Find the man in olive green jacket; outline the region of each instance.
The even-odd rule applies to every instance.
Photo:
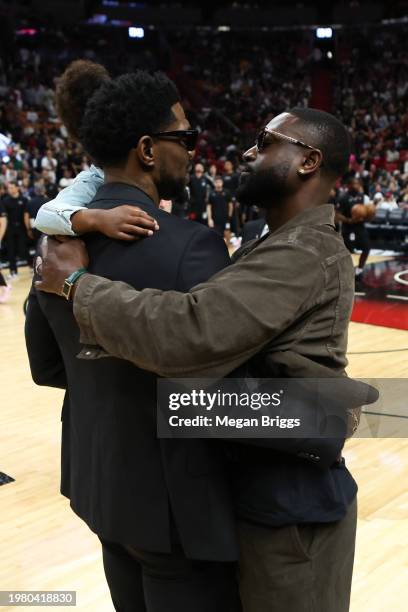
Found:
[[[309,377],[324,375],[342,376],[346,365],[347,331],[353,302],[354,274],[351,258],[334,226],[334,208],[326,203],[337,179],[347,170],[350,149],[347,130],[331,115],[310,109],[293,109],[272,119],[259,135],[255,146],[244,154],[250,173],[240,192],[240,201],[265,207],[270,233],[242,248],[235,258],[236,263],[185,294],[148,289],[139,292],[125,284],[83,274],[71,289],[71,297],[83,344],[82,358],[92,359],[110,355],[126,359],[145,369],[167,377],[223,377],[267,347],[279,367],[278,375]],[[275,612],[286,611],[347,612],[349,605],[355,538],[357,485],[341,460],[319,470],[312,463],[278,455],[273,460],[264,452],[248,452],[239,463],[236,494],[241,552],[240,573],[241,596],[245,612]],[[78,240],[72,244],[52,245],[43,264],[43,279],[36,288],[60,294],[65,279],[77,269],[87,265],[86,251]]]

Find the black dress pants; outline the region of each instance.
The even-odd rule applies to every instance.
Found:
[[[236,563],[199,561],[186,559],[180,547],[174,547],[172,553],[155,553],[139,550],[101,539],[102,544],[104,569],[116,612],[242,612],[238,590]]]
[[[17,273],[17,256],[28,261],[29,257],[27,242],[27,235],[24,227],[17,227],[15,228],[8,228],[6,235],[7,254],[8,254],[10,273]]]

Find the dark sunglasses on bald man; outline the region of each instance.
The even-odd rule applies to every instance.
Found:
[[[191,129],[189,130],[179,130],[175,131],[159,132],[151,134],[151,137],[155,138],[173,140],[177,140],[181,142],[185,147],[189,151],[193,151],[196,147],[199,134],[199,130]]]
[[[320,151],[320,149],[307,144],[302,141],[265,127],[258,135],[256,139],[256,146],[259,152],[262,152],[266,147],[274,142],[274,137],[278,139],[284,140],[292,144],[313,150]]]

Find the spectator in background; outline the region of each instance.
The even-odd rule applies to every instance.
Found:
[[[28,262],[29,258],[27,239],[28,236],[32,237],[27,206],[27,200],[21,195],[16,182],[9,182],[7,188],[8,195],[3,198],[2,203],[5,211],[7,222],[6,243],[9,262],[10,274],[10,279],[14,279],[18,276],[17,261],[17,256]]]
[[[230,215],[231,221],[231,232],[237,235],[241,233],[242,219],[243,221],[242,211],[240,205],[235,196],[239,186],[239,176],[234,167],[233,163],[229,160],[226,160],[224,167],[224,173],[222,177],[224,182],[224,188],[231,195],[232,209],[232,214]]]
[[[33,192],[31,180],[29,176],[24,176],[18,183],[20,191],[20,193],[25,199],[29,200],[32,196]],[[23,176],[25,173],[25,171],[23,171]]]
[[[73,174],[71,169],[65,167],[63,170],[63,176],[60,180],[58,185],[60,190],[71,185],[74,181],[74,179]]]
[[[233,165],[231,161],[227,160],[224,166],[224,173],[222,177],[223,179],[224,188],[231,194],[231,197],[235,197],[239,184],[239,177],[235,170]]]
[[[372,199],[375,205],[378,206],[384,199],[384,195],[381,186],[382,185],[378,183],[373,186],[372,190]]]
[[[378,203],[377,208],[390,211],[398,208],[398,205],[391,191],[387,191],[384,198],[381,202]]]
[[[217,166],[215,163],[211,163],[209,166],[208,170],[205,175],[208,180],[210,183],[212,188],[216,187],[215,186],[215,180],[218,174]]]
[[[58,163],[56,159],[53,156],[51,149],[47,149],[46,154],[41,161],[41,166],[43,171],[47,171],[49,177],[51,182],[55,183],[56,179],[56,174]]]
[[[208,226],[216,231],[217,233],[226,238],[225,234],[226,230],[230,230],[230,225],[233,212],[233,205],[231,195],[228,191],[224,189],[224,180],[220,177],[215,178],[215,188],[210,194],[208,200],[207,208]]]
[[[194,173],[190,179],[190,208],[191,218],[202,223],[207,223],[207,207],[208,199],[211,187],[211,183],[204,173],[204,167],[202,163],[197,163],[194,169]]]

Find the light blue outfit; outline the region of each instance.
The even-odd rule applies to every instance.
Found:
[[[73,213],[79,211],[88,205],[94,197],[98,189],[104,182],[104,171],[92,164],[90,169],[79,173],[72,184],[61,191],[56,198],[45,203],[39,210],[35,220],[34,227],[40,231],[50,235],[68,235],[75,236],[70,219]]]

